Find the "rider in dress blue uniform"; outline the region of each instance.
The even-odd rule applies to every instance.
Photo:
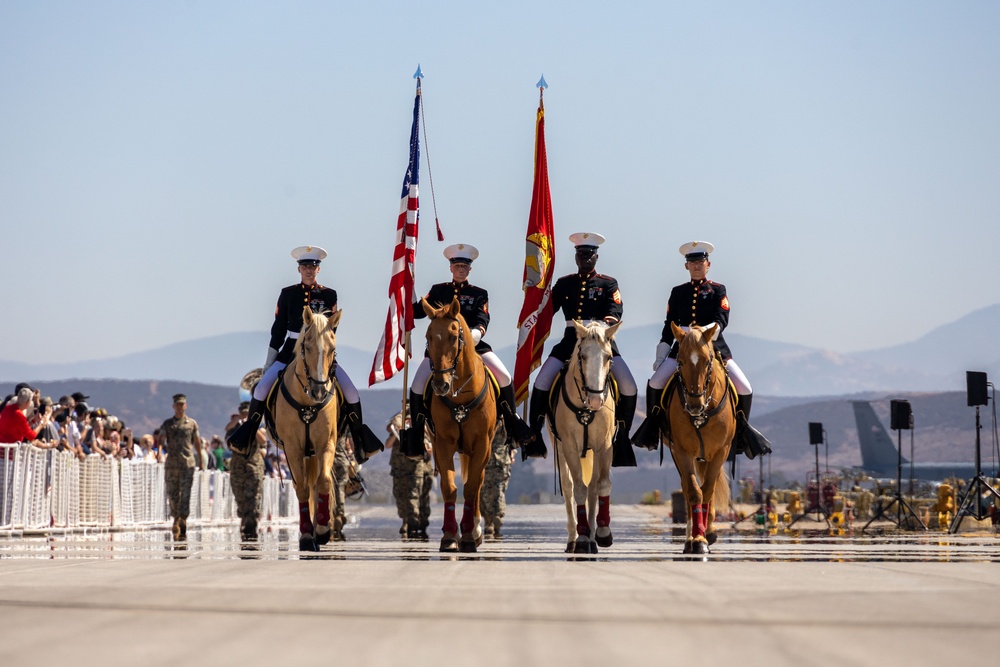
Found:
[[[695,241],[680,246],[679,251],[685,258],[685,267],[689,272],[690,280],[673,288],[668,300],[666,319],[656,351],[654,373],[648,382],[646,391],[647,417],[637,429],[632,441],[638,447],[654,449],[660,445],[659,418],[664,389],[677,368],[676,360],[678,349],[671,327],[671,322],[686,330],[692,325],[703,326],[715,323],[720,330],[713,346],[725,363],[727,373],[738,393],[738,409],[737,430],[733,451],[745,453],[751,459],[757,455],[769,453],[770,449],[766,439],[748,424],[752,400],[752,386],[734,359],[730,349],[724,338],[724,329],[728,326],[730,307],[725,285],[706,279],[711,264],[709,257],[715,247],[709,242]]]
[[[321,261],[327,257],[327,251],[317,246],[301,246],[292,250],[291,255],[297,261],[301,282],[280,290],[264,366],[264,373],[253,392],[247,421],[227,439],[231,449],[240,454],[248,454],[263,415],[267,396],[280,373],[293,358],[295,344],[303,325],[303,309],[306,305],[315,313],[331,314],[337,310],[337,291],[317,283]],[[371,430],[363,424],[360,397],[356,387],[342,366],[338,364],[336,368],[336,380],[344,396],[347,423],[353,439],[356,458],[363,463],[369,453],[381,449],[381,443]]]
[[[606,240],[602,235],[590,232],[579,232],[568,237],[575,247],[575,260],[579,272],[561,277],[554,284],[550,303],[553,311],[562,311],[567,324],[562,340],[554,346],[535,379],[530,401],[530,423],[536,439],[522,450],[522,456],[544,457],[547,451],[542,438],[542,430],[549,407],[550,392],[557,375],[571,356],[576,344],[576,331],[571,321],[603,321],[610,325],[618,323],[623,316],[623,303],[617,279],[597,272],[598,248]],[[617,426],[614,442],[614,466],[636,466],[635,459],[629,443],[629,434],[636,406],[637,385],[616,344],[612,341],[613,361],[611,370],[619,389],[615,418]]]
[[[489,344],[483,340],[490,322],[488,290],[472,285],[468,280],[473,261],[479,257],[479,250],[470,244],[455,244],[444,249],[443,254],[449,261],[453,281],[433,285],[425,298],[432,306],[439,307],[450,304],[457,297],[459,301],[461,314],[470,328],[470,333],[476,345],[476,351],[495,377],[500,388],[500,395],[497,403],[498,413],[503,419],[507,436],[519,445],[532,440],[533,433],[516,413],[511,375]],[[426,354],[415,372],[410,391],[410,402],[415,419],[411,428],[407,430],[407,436],[417,440],[409,442],[408,451],[421,451],[424,426],[428,412],[422,395],[431,373],[429,358]],[[414,319],[427,317],[418,301],[414,307]]]

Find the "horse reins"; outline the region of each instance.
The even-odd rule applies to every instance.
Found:
[[[488,374],[479,393],[470,403],[462,404],[454,402],[447,395],[438,395],[438,397],[451,413],[452,417],[459,427],[458,448],[461,452],[463,423],[475,408],[479,406],[485,398],[490,383]],[[432,359],[428,355],[428,360],[432,374],[456,373],[458,360],[464,347],[464,332],[460,321],[456,319],[459,327],[457,349],[453,365],[448,368],[436,370]],[[473,374],[470,373],[469,377],[461,386],[452,392],[452,396],[457,396],[473,378]]]
[[[284,398],[297,412],[305,428],[304,458],[307,458],[316,454],[311,440],[310,427],[324,407],[329,404],[336,392],[326,388],[334,379],[337,365],[336,356],[336,351],[334,351],[332,362],[327,369],[327,378],[321,382],[311,376],[305,354],[305,344],[301,343],[299,348],[303,371],[306,377],[306,383],[302,382],[297,373],[293,373],[293,377],[298,381],[305,395],[311,398],[313,388],[317,386],[324,388],[325,396],[323,400],[310,404],[302,404],[295,400],[290,393],[284,380],[280,384],[281,393]]]
[[[583,406],[579,407],[573,404],[567,389],[568,382],[563,381],[561,391],[564,402],[574,413],[578,421],[584,428],[583,445],[580,458],[584,458],[589,450],[589,427],[593,420],[596,412]],[[606,399],[609,388],[608,376],[610,372],[605,376],[604,386],[598,390],[591,389],[587,386],[582,364],[577,358],[577,365],[579,372],[577,387],[580,394],[581,401],[586,401],[585,393],[601,394],[602,404]]]
[[[676,391],[680,397],[683,408],[696,432],[700,446],[699,455],[696,460],[700,462],[705,462],[705,448],[701,429],[709,420],[720,412],[726,404],[730,391],[724,384],[724,394],[716,406],[697,416],[693,416],[688,409],[686,397],[701,397],[706,395],[711,389],[713,377],[712,371],[715,358],[713,355],[709,360],[704,391],[697,394],[688,392],[678,366],[677,372]],[[728,377],[728,372],[723,364],[723,383]]]

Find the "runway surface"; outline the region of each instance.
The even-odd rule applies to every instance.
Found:
[[[682,538],[657,511],[633,505],[612,507],[615,544],[594,556],[574,557],[563,553],[567,537],[562,505],[510,506],[502,538],[485,542],[477,554],[439,554],[437,527],[429,542],[401,540],[393,507],[354,506],[346,542],[324,546],[319,554],[299,554],[295,527],[273,527],[255,544],[240,543],[236,527],[190,528],[186,544],[173,543],[165,530],[44,536],[0,536],[0,664],[188,664],[205,660],[254,664],[348,660],[353,665],[417,665],[467,661],[478,665],[671,664],[678,660],[721,661],[744,665],[855,665],[946,664],[958,659],[994,665],[998,638],[996,602],[1000,593],[1000,542],[995,534],[889,533],[872,537],[832,537],[819,530],[767,536],[748,530],[724,532],[708,558],[691,559],[681,556]],[[433,508],[432,527],[440,525],[440,507]]]

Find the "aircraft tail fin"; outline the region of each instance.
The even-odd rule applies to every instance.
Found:
[[[895,474],[897,469],[897,462],[898,452],[885,428],[878,418],[869,402],[865,401],[852,401],[855,417],[862,458],[862,467],[866,470],[879,474]],[[902,462],[907,464],[907,459],[903,456]]]

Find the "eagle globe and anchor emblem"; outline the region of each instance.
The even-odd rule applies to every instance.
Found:
[[[544,289],[547,271],[552,261],[552,241],[547,235],[540,233],[533,233],[526,238],[526,251],[524,289],[533,288]]]

